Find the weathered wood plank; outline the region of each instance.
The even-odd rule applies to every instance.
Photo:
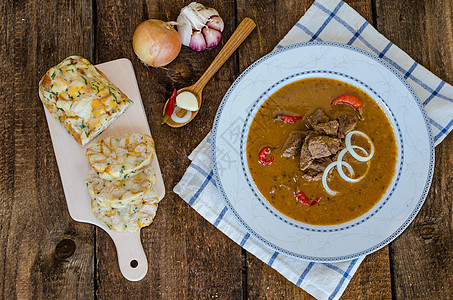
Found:
[[[131,37],[136,26],[141,22],[149,18],[165,20],[175,20],[181,8],[191,1],[144,1],[142,5],[124,5],[122,1],[110,1],[106,3],[100,1],[97,5],[96,62],[103,62],[121,57],[128,57],[133,63],[152,134],[156,142],[156,149],[165,182],[167,194],[161,203],[156,218],[151,226],[142,230],[142,242],[149,261],[149,271],[144,279],[136,283],[129,282],[122,277],[117,264],[116,250],[110,238],[101,230],[97,230],[97,296],[108,299],[117,295],[119,291],[128,293],[138,298],[189,299],[203,299],[207,298],[238,299],[242,293],[241,268],[241,249],[201,217],[182,200],[171,191],[182,176],[189,164],[188,155],[210,130],[216,109],[223,95],[233,81],[237,73],[234,60],[230,60],[226,64],[205,88],[203,106],[194,121],[181,129],[173,129],[160,123],[163,104],[174,87],[178,89],[194,83],[201,75],[219,51],[220,47],[199,53],[194,52],[184,46],[178,58],[164,69],[145,68],[136,58],[131,45]],[[215,7],[226,21],[222,45],[234,30],[234,2],[204,1],[205,5]]]
[[[272,51],[273,49],[284,36],[300,18],[310,5],[312,1],[251,1],[237,0],[238,10],[238,21],[245,17],[249,17],[255,21],[257,25],[256,29],[244,43],[243,47],[239,48],[239,68],[242,73],[248,66],[261,57]],[[313,299],[310,295],[287,280],[273,269],[251,254],[246,252],[246,263],[245,270],[247,286],[247,292],[246,296],[252,299]]]
[[[93,298],[93,283],[97,287],[96,294],[100,298],[111,298],[127,294],[137,298],[279,298],[312,298],[268,266],[245,252],[202,218],[171,191],[189,164],[186,157],[210,130],[216,109],[228,87],[239,74],[254,61],[271,50],[308,8],[314,0],[290,1],[210,1],[202,3],[218,9],[226,23],[224,36],[228,37],[242,18],[249,15],[259,25],[238,52],[219,72],[206,87],[203,106],[196,119],[183,129],[171,129],[159,124],[161,108],[173,87],[179,88],[194,83],[206,68],[220,49],[196,53],[184,47],[178,58],[165,69],[146,68],[136,59],[131,46],[131,37],[136,25],[148,18],[175,20],[181,7],[191,1],[143,1],[139,4],[116,0],[104,1],[91,1],[25,1],[1,1],[0,6],[0,167],[0,238],[0,298]],[[142,238],[150,266],[148,276],[138,283],[129,282],[122,277],[117,264],[116,250],[110,238],[101,230],[96,231],[96,277],[93,282],[93,253],[92,226],[71,221],[67,209],[42,106],[37,95],[37,82],[47,69],[71,54],[81,54],[96,64],[125,56],[133,61],[151,129],[157,144],[157,151],[167,189],[167,195],[161,204],[155,223],[142,231]],[[429,298],[448,299],[453,294],[451,181],[453,138],[449,137],[436,149],[436,169],[432,188],[423,209],[412,225],[390,246],[368,256],[362,264],[342,298],[390,298],[390,263],[392,264],[393,296],[400,299]],[[453,7],[450,0],[421,1],[356,0],[347,2],[385,35],[419,62],[448,82],[453,83]]]
[[[450,135],[436,149],[436,160],[434,178],[430,192],[423,207],[414,221],[404,233],[391,244],[390,260],[392,264],[393,296],[398,299],[450,299],[453,294],[453,245],[451,192],[452,180],[452,166],[453,156],[450,150],[453,145],[453,140]],[[448,82],[453,83],[453,6],[451,0],[439,1],[376,1],[378,29],[421,64]]]
[[[0,5],[0,83],[2,92],[0,98],[0,189],[1,193],[0,209],[1,213],[0,266],[2,276],[0,291],[0,298],[34,299],[55,296],[61,298],[81,298],[88,299],[93,297],[92,256],[92,226],[74,222],[69,216],[46,122],[43,107],[38,96],[38,82],[47,69],[69,55],[75,53],[90,57],[92,36],[91,30],[92,14],[90,1],[40,1],[2,1]]]
[[[342,299],[390,299],[392,294],[391,286],[389,252],[389,247],[387,246],[382,249],[367,256],[362,263],[343,294]]]

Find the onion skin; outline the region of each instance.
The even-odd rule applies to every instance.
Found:
[[[181,39],[178,33],[171,24],[160,20],[150,19],[139,24],[133,35],[133,48],[135,53],[140,60],[148,66],[157,67],[162,67],[168,64],[177,57],[181,49]]]

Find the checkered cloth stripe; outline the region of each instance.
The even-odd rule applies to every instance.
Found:
[[[433,134],[434,144],[438,145],[448,134],[453,128],[453,87],[416,62],[412,58],[383,36],[362,17],[350,7],[342,1],[320,0],[315,2],[301,19],[277,46],[276,49],[293,44],[302,42],[323,41],[336,42],[355,46],[375,55],[380,58],[400,73],[403,78],[407,80],[418,96],[427,113]]]

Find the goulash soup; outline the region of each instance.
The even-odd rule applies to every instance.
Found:
[[[384,111],[368,94],[356,87],[346,83],[326,78],[310,78],[294,82],[283,87],[269,97],[258,110],[251,124],[247,140],[247,158],[249,170],[257,188],[270,204],[283,214],[295,220],[312,225],[333,225],[350,221],[366,213],[382,198],[390,184],[395,173],[397,157],[397,147],[394,133],[390,122]]]

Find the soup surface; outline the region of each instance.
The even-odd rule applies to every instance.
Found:
[[[310,78],[294,82],[283,87],[269,97],[258,110],[251,124],[247,140],[247,160],[250,173],[258,189],[271,205],[283,214],[295,220],[312,225],[331,225],[343,223],[356,218],[370,210],[382,197],[391,183],[395,170],[397,158],[397,148],[394,133],[390,122],[382,108],[366,93],[350,84],[327,78]],[[341,178],[336,169],[332,169],[327,178],[328,187],[337,193],[333,196],[327,192],[319,178],[315,180],[306,179],[300,165],[300,151],[293,157],[282,157],[285,143],[292,132],[314,132],[306,118],[317,109],[322,109],[332,120],[342,114],[348,114],[357,116],[356,130],[365,133],[371,140],[374,147],[374,155],[368,162],[357,161],[348,152],[342,160],[350,164],[354,172],[352,177],[344,167],[346,175],[354,179],[363,177],[359,182],[348,182]],[[330,105],[331,101],[337,97],[345,94],[350,94],[358,97],[363,105],[360,114],[351,106],[344,104]],[[312,201],[321,197],[320,201],[313,206],[303,205],[295,195],[295,190],[300,190]],[[359,146],[371,153],[370,143],[359,135],[353,135],[351,139],[353,145]],[[259,162],[259,154],[263,147],[270,147],[273,151],[265,156],[267,161],[272,154],[274,159],[270,165],[264,165]],[[305,117],[292,123],[287,123],[275,118],[280,114]],[[330,159],[336,160],[336,156],[332,154]],[[365,155],[357,150],[358,155]],[[344,145],[344,137],[341,144]]]

